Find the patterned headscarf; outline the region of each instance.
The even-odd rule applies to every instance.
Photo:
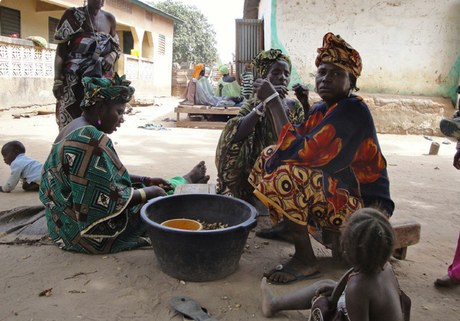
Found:
[[[280,61],[284,61],[288,63],[290,70],[292,67],[291,62],[288,56],[284,55],[281,50],[277,49],[272,49],[260,52],[253,60],[253,63],[259,76],[263,78],[266,78],[269,72],[271,67],[275,62]]]
[[[330,32],[323,37],[323,47],[317,49],[318,55],[315,62],[317,67],[322,63],[330,63],[335,65],[347,71],[352,74],[357,78],[360,76],[362,68],[362,61],[360,56],[358,52],[354,49],[344,40],[338,35],[337,36]]]
[[[222,75],[226,75],[229,74],[229,69],[227,65],[221,65],[219,68],[219,70]]]
[[[81,103],[81,108],[85,109],[95,105],[98,102],[121,102],[125,103],[130,101],[135,90],[133,86],[129,86],[131,82],[127,80],[125,75],[120,77],[116,72],[113,79],[92,77],[84,77],[82,81],[84,88],[84,98]]]
[[[193,78],[198,79],[201,72],[205,66],[205,65],[201,63],[196,65],[194,71],[192,75]]]

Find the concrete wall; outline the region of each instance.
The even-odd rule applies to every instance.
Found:
[[[293,81],[299,80],[313,88],[314,81],[316,49],[322,45],[322,36],[329,31],[339,34],[361,53],[363,61],[363,71],[357,85],[365,92],[413,95],[444,96],[456,100],[455,89],[459,83],[460,65],[460,1],[456,0],[433,1],[429,0],[392,0],[388,1],[370,0],[305,0],[293,1],[261,0],[259,7],[259,18],[263,18],[266,22],[265,26],[266,48],[272,47],[284,49],[291,57],[294,65]]]

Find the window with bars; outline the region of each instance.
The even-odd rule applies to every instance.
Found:
[[[58,19],[50,17],[48,19],[48,42],[51,43],[56,43],[58,42],[54,39],[54,35],[57,27],[59,23],[59,19]]]
[[[6,7],[0,6],[0,35],[4,36],[8,36],[17,35],[17,37],[20,37],[21,31],[21,27],[20,23],[21,19],[20,11]]]
[[[160,34],[159,33],[158,40],[158,54],[163,55],[165,55],[165,51],[166,51],[165,45],[166,39],[164,35]]]

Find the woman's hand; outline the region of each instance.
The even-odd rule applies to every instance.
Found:
[[[146,195],[147,200],[158,197],[159,196],[167,196],[167,193],[161,188],[157,186],[151,186],[143,188],[143,189]]]
[[[259,100],[263,101],[267,98],[269,97],[276,92],[277,92],[275,88],[270,82],[264,79],[258,78],[260,79],[255,80],[254,85],[253,83],[254,93],[255,95]]]
[[[143,180],[144,185],[147,186],[157,186],[161,188],[166,191],[169,191],[173,189],[173,188],[170,184],[170,183],[165,180],[161,178],[144,177]]]
[[[309,99],[309,89],[305,86],[298,83],[291,88],[295,91],[294,92],[296,97],[299,101],[303,107],[305,116],[309,113],[310,108]]]
[[[308,103],[309,91],[309,89],[305,86],[298,83],[291,88],[295,91],[294,92],[296,97],[304,106],[304,102]]]

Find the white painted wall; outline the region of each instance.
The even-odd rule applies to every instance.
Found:
[[[313,75],[316,70],[314,63],[317,48],[322,46],[322,36],[329,31],[340,35],[356,49],[360,52],[363,62],[363,71],[357,85],[365,92],[421,95],[450,96],[458,83],[458,73],[460,69],[460,0],[444,0],[440,1],[426,0],[301,0],[294,1],[260,0],[259,17],[267,21],[265,28],[266,49],[278,43],[290,56],[302,82],[314,86]],[[268,22],[271,8],[276,8],[276,32],[272,31],[273,23]]]

